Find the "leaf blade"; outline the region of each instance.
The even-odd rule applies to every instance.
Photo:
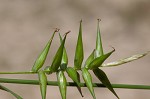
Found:
[[[62,42],[55,55],[52,62],[51,66],[48,68],[47,67],[47,71],[49,71],[48,75],[49,74],[57,71],[61,64],[62,57],[63,55],[63,51],[65,43],[66,37],[67,35],[70,31],[66,33],[64,38]]]
[[[93,70],[93,71],[96,76],[108,89],[119,99],[118,95],[117,95],[112,86],[106,74],[105,73],[105,72],[98,68],[94,69]]]
[[[96,58],[87,66],[85,67],[88,69],[94,69],[99,67],[99,65],[100,67],[102,63],[116,50],[114,48],[112,51],[106,54]]]
[[[64,76],[64,72],[62,71],[58,71],[57,73],[57,77],[59,88],[61,95],[62,99],[66,99],[66,95],[67,85],[66,77]]]
[[[100,21],[102,20],[98,19],[97,29],[97,33],[96,46],[95,56],[98,57],[102,56],[103,55],[104,55],[103,49],[101,36],[99,22],[100,24]]]
[[[147,55],[150,51],[140,54],[133,55],[129,57],[122,59],[120,59],[120,60],[108,63],[102,64],[102,67],[109,67],[121,65],[127,63],[131,62],[135,60],[137,60]]]
[[[82,21],[81,19],[80,24],[79,31],[77,43],[76,48],[74,60],[74,67],[77,69],[81,69],[81,67],[84,57],[83,43],[82,40]]]
[[[42,99],[46,99],[46,95],[47,87],[47,76],[46,76],[44,71],[42,70],[38,72],[39,81],[40,85],[40,88]]]
[[[63,70],[65,70],[67,68],[68,62],[68,56],[66,50],[66,48],[64,46],[62,59],[61,62],[61,66],[59,67]],[[59,32],[60,41],[62,44],[62,38]]]
[[[36,72],[42,67],[45,62],[46,58],[50,48],[52,41],[54,37],[55,33],[59,31],[57,28],[52,35],[52,36],[48,42],[45,47],[36,60],[31,70],[31,71]]]
[[[68,67],[66,70],[67,73],[70,78],[77,84],[77,88],[81,95],[83,98],[83,96],[80,85],[80,76],[78,72],[73,68],[72,67]]]
[[[94,59],[95,55],[94,56],[95,52],[95,48],[92,53],[90,55],[85,62],[85,65],[83,66],[87,67]]]
[[[93,99],[97,99],[96,98],[94,90],[92,83],[92,79],[91,75],[86,68],[83,68],[82,71],[82,75],[86,85],[90,92],[93,97]]]

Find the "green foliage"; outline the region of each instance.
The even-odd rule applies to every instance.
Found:
[[[78,39],[76,47],[76,49],[74,61],[74,65],[75,69],[81,69],[82,62],[84,58],[84,52],[83,48],[82,35],[82,19],[80,22],[80,26],[79,30]]]
[[[42,99],[46,99],[46,95],[47,85],[47,77],[44,71],[42,70],[41,69],[38,73],[39,80],[41,93],[42,97]]]
[[[150,51],[140,54],[133,55],[129,57],[123,59],[119,59],[118,61],[107,63],[100,65],[103,67],[110,67],[117,66],[128,63],[141,58],[147,55]]]
[[[31,71],[36,72],[42,67],[45,61],[50,48],[52,41],[54,37],[55,33],[59,31],[59,29],[56,29],[53,34],[51,38],[43,50],[39,56],[36,60],[33,66]]]
[[[66,99],[66,94],[67,86],[66,82],[67,84],[66,78],[63,71],[62,72],[61,70],[57,72],[57,76],[58,84],[62,98],[62,99]]]
[[[105,72],[98,68],[94,69],[93,70],[93,71],[96,76],[108,89],[119,99],[118,95],[117,95],[112,86],[106,74],[105,73]]]
[[[93,99],[96,99],[93,86],[92,82],[92,78],[90,73],[89,72],[86,68],[83,68],[82,71],[82,75],[86,85],[90,92],[93,97]]]
[[[88,67],[93,60],[94,60],[95,56],[94,53],[95,55],[95,48],[92,53],[90,55],[85,62],[85,65],[84,66],[88,68]]]
[[[94,99],[96,99],[96,97],[94,91],[94,87],[98,87],[99,86],[92,82],[92,77],[90,73],[90,70],[92,70],[97,78],[101,81],[103,85],[100,87],[106,87],[119,99],[119,97],[116,93],[110,81],[104,71],[103,71],[99,68],[106,67],[117,66],[123,64],[139,59],[148,54],[149,52],[144,53],[135,55],[132,56],[127,58],[121,59],[117,61],[108,63],[104,63],[104,61],[115,51],[114,47],[113,50],[105,54],[103,51],[102,41],[101,37],[99,24],[100,20],[101,19],[98,19],[97,30],[96,44],[96,48],[94,48],[92,52],[88,57],[84,64],[84,67],[82,67],[82,63],[84,58],[84,54],[82,36],[82,21],[81,19],[80,24],[78,38],[76,46],[74,61],[74,66],[72,67],[68,67],[68,59],[67,52],[65,46],[66,37],[67,35],[70,31],[66,33],[63,39],[62,38],[60,34],[59,33],[60,43],[61,43],[54,57],[51,65],[46,67],[45,66],[45,70],[41,69],[43,66],[51,46],[52,41],[54,37],[55,33],[59,31],[59,29],[56,29],[45,47],[39,56],[36,60],[30,72],[0,72],[0,74],[38,74],[39,79],[37,83],[35,80],[31,80],[36,84],[39,84],[41,93],[42,99],[46,99],[46,95],[47,85],[50,83],[48,82],[46,72],[47,74],[56,73],[57,75],[57,82],[51,82],[51,85],[55,85],[59,86],[59,88],[61,95],[62,99],[66,99],[67,87],[68,86],[76,86],[82,97],[83,97],[82,90],[81,92],[81,87],[85,87],[86,86],[89,90]],[[22,99],[21,97],[12,91],[5,87],[1,85],[0,84],[0,89],[8,92],[15,96],[18,99]],[[67,73],[69,77],[73,80],[74,83],[67,82],[65,75],[65,71]],[[85,83],[81,83],[80,80],[80,76],[78,72],[78,71],[82,71],[82,76]],[[21,83],[25,84],[27,83],[34,84],[28,80],[22,80],[17,82],[25,81]],[[143,88],[143,86],[134,86],[134,88]],[[144,89],[150,89],[149,86],[144,87]],[[9,80],[8,83],[9,81],[13,82],[15,80]],[[116,84],[117,88],[120,88],[117,86]],[[122,88],[126,88],[126,85],[125,87]],[[128,87],[131,88],[131,87],[132,86]],[[5,80],[7,79],[2,79]]]
[[[98,57],[99,57],[104,54],[103,51],[102,43],[100,31],[99,22],[102,20],[98,19],[97,32],[96,46],[96,51],[95,56]]]
[[[47,69],[47,70],[49,74],[54,72],[58,71],[59,66],[60,67],[63,55],[64,47],[65,42],[66,38],[66,37],[69,32],[68,31],[65,35],[65,36],[62,42],[55,55],[53,59],[53,61],[50,67],[48,68]]]
[[[63,53],[63,54],[60,67],[63,71],[64,70],[67,68],[68,62],[68,58],[67,53],[65,48],[64,46]],[[62,42],[62,38],[60,34],[59,35],[61,44]]]
[[[83,98],[83,96],[80,85],[80,76],[78,72],[76,72],[78,71],[71,67],[68,67],[66,70],[67,73],[70,78],[77,84],[77,88],[81,95]]]
[[[86,66],[87,69],[92,69],[90,70],[100,67],[103,62],[116,50],[112,50],[112,51],[106,54],[96,58],[92,61],[91,61],[89,65]]]

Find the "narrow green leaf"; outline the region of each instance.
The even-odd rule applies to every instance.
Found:
[[[44,71],[42,70],[41,69],[38,73],[39,80],[41,93],[42,99],[46,99],[46,95],[47,85],[47,77]]]
[[[36,72],[42,67],[45,61],[50,48],[52,41],[54,37],[55,33],[59,31],[60,30],[56,29],[53,34],[49,41],[41,53],[36,60],[33,66],[31,71]]]
[[[98,19],[97,32],[96,46],[96,51],[95,56],[98,57],[102,56],[104,54],[103,51],[102,42],[101,38],[100,29],[99,25],[100,19]]]
[[[97,68],[102,65],[103,62],[115,51],[115,49],[110,52],[106,54],[96,58],[87,66],[85,67],[88,69],[93,69]]]
[[[58,71],[57,73],[57,77],[59,88],[62,98],[62,99],[66,99],[66,96],[67,84],[66,78],[63,71]]]
[[[65,70],[67,68],[68,62],[68,58],[67,53],[65,48],[64,46],[62,59],[61,62],[61,66],[59,67],[63,70]],[[59,35],[61,44],[62,42],[62,38],[60,34]]]
[[[70,78],[77,84],[77,88],[81,95],[83,98],[83,96],[80,85],[80,76],[78,72],[73,68],[72,67],[68,67],[66,70],[67,73]]]
[[[76,69],[81,69],[81,67],[84,57],[83,43],[82,40],[82,19],[80,22],[79,34],[78,37],[78,41],[77,42],[75,56],[74,61],[74,65]]]
[[[23,98],[15,93],[9,89],[1,85],[0,84],[0,89],[6,91],[10,93],[15,97],[17,98],[15,99],[23,99]]]
[[[106,74],[105,73],[105,72],[98,68],[94,69],[93,70],[93,71],[96,76],[108,89],[119,99],[118,95],[117,95],[112,86]]]
[[[102,64],[102,67],[109,67],[121,65],[127,63],[128,63],[141,58],[145,56],[149,53],[149,52],[149,51],[142,54],[133,55],[129,57],[122,59],[121,59],[117,61],[104,64]]]
[[[92,83],[92,79],[91,75],[86,68],[83,68],[82,71],[82,75],[86,85],[90,92],[93,97],[93,99],[96,99],[93,86]]]
[[[95,52],[95,48],[92,53],[90,55],[85,62],[85,66],[84,64],[85,67],[89,65],[94,59],[95,55],[94,56]]]
[[[80,86],[77,86],[77,88],[81,96],[84,97]],[[77,76],[79,83],[82,82],[80,80],[80,76],[78,72],[77,73],[78,78]]]
[[[56,53],[54,57],[51,65],[50,68],[46,68],[49,70],[46,70],[50,72],[48,73],[52,73],[57,71],[61,64],[62,57],[63,55],[63,51],[66,38],[67,35],[70,31],[66,33],[64,38],[61,44]]]

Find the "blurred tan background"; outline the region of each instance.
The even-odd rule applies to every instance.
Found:
[[[106,53],[111,50],[110,46],[115,47],[116,51],[106,62],[114,61],[120,58],[124,58],[134,54],[141,53],[150,50],[150,0],[112,0],[114,1],[106,0],[42,0],[0,0],[0,67],[0,71],[26,71],[30,70],[35,60],[49,39],[53,32],[56,27],[61,29],[62,34],[69,30],[73,31],[68,35],[66,46],[68,52],[69,58],[69,65],[72,66],[73,62],[74,54],[78,31],[79,23],[80,19],[83,19],[83,37],[84,43],[85,57],[86,59],[90,52],[94,49],[95,45],[96,32],[97,18],[101,18],[101,28],[103,44]],[[150,85],[150,55],[149,55],[139,60],[118,67],[110,68],[102,68],[106,72],[112,83],[139,84]],[[2,84],[13,90],[20,95],[24,97],[24,99],[41,99],[39,86],[24,85],[10,84]],[[149,99],[150,95],[150,91],[146,90],[137,90],[119,89],[115,89],[121,99]],[[75,88],[68,87],[67,99],[93,99],[92,98],[87,88],[83,88],[83,93],[85,97],[81,98],[81,96]],[[117,99],[108,89],[102,88],[95,88],[97,99]],[[58,87],[49,86],[47,93],[47,99],[61,99]],[[57,35],[54,40],[46,63],[45,65],[49,65],[54,54],[59,45],[59,40]],[[37,75],[0,75],[1,77],[14,78],[37,79]],[[0,90],[0,99],[14,99],[14,97],[7,93]],[[54,73],[53,75],[48,77],[49,80],[56,80]],[[94,82],[99,82],[94,76]]]

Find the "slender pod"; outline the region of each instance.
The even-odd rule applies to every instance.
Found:
[[[94,69],[93,70],[93,71],[96,76],[102,83],[103,84],[117,97],[119,99],[118,95],[117,95],[112,86],[106,74],[105,73],[105,72],[98,68]]]
[[[46,99],[46,95],[47,85],[47,77],[44,71],[42,70],[41,69],[38,73],[39,80],[41,93],[42,99]]]
[[[80,25],[78,37],[76,48],[74,60],[74,67],[77,69],[81,69],[81,67],[84,57],[83,43],[82,40],[82,19],[80,22]]]
[[[98,20],[97,29],[97,33],[96,46],[95,56],[97,57],[101,57],[100,56],[104,55],[103,50],[102,41],[100,32],[100,28],[99,24],[101,20],[99,18]]]
[[[62,99],[66,99],[66,96],[67,84],[66,78],[63,71],[58,71],[57,73],[57,77],[59,89],[61,94]]]
[[[94,56],[95,52],[95,48],[92,53],[90,55],[85,62],[85,66],[84,64],[85,67],[89,65],[94,59],[95,55]]]
[[[66,33],[64,38],[62,42],[55,55],[52,62],[51,66],[48,68],[47,67],[48,70],[46,71],[49,71],[49,74],[57,71],[61,64],[63,53],[64,46],[66,38],[67,35],[70,31]]]
[[[140,54],[133,55],[129,57],[122,59],[121,59],[117,61],[104,64],[102,64],[102,67],[111,67],[120,65],[131,62],[135,60],[139,59],[147,55],[150,51]]]
[[[60,67],[63,71],[64,70],[67,68],[68,62],[68,58],[67,53],[65,48],[64,46],[63,53],[63,54]],[[60,41],[62,44],[62,38],[59,32]]]
[[[93,86],[92,79],[91,75],[86,68],[83,68],[82,71],[82,75],[86,85],[90,92],[93,97],[93,99],[96,99],[94,90]]]
[[[33,66],[31,71],[36,72],[42,67],[45,61],[50,48],[52,41],[54,37],[55,33],[59,31],[59,29],[56,29],[53,34],[52,36],[43,50],[36,60]]]
[[[80,76],[78,72],[73,68],[72,67],[68,67],[66,70],[67,73],[70,78],[77,84],[77,88],[81,95],[83,98],[83,96],[80,85]]]
[[[85,67],[88,69],[94,69],[100,67],[105,60],[116,50],[114,48],[112,51],[106,54],[96,58],[88,65]]]
[[[77,88],[81,96],[84,97],[82,92],[80,84],[79,86],[78,84]],[[79,82],[81,83],[80,78],[80,76],[78,72],[77,71],[77,76],[79,77],[77,77]]]

